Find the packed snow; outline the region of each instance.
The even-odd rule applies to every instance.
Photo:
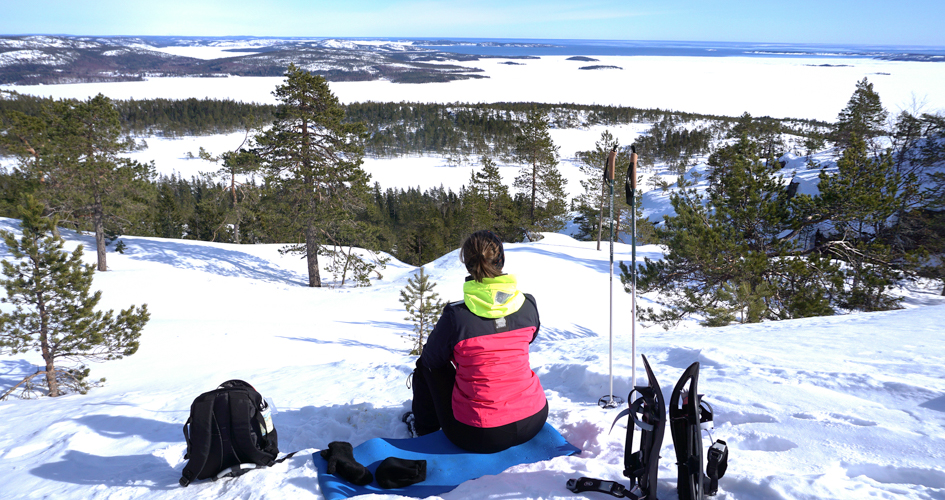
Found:
[[[109,271],[96,274],[94,288],[104,291],[101,307],[118,309],[146,302],[152,314],[136,354],[120,361],[92,364],[92,378],[106,377],[106,383],[84,395],[0,402],[5,428],[0,440],[0,478],[5,498],[320,498],[311,453],[338,439],[356,444],[375,437],[408,437],[400,418],[412,399],[404,381],[413,364],[404,335],[411,331],[397,297],[415,268],[393,261],[370,288],[307,288],[304,260],[279,254],[277,245],[239,245],[123,236],[125,253],[108,253]],[[945,489],[945,339],[941,335],[945,303],[934,288],[906,290],[906,310],[705,329],[691,326],[669,332],[637,325],[637,350],[649,358],[666,396],[685,367],[698,360],[702,367],[700,387],[717,412],[714,437],[726,440],[731,448],[728,473],[720,482],[719,499],[866,498],[942,499]],[[574,496],[564,487],[568,478],[587,476],[622,481],[624,423],[607,433],[617,411],[598,408],[596,400],[608,392],[608,252],[562,235],[550,234],[538,242],[507,245],[507,268],[537,300],[543,324],[530,359],[550,402],[549,422],[583,453],[519,467],[463,484],[442,498],[545,498]],[[247,380],[276,404],[275,422],[282,452],[302,451],[282,464],[238,478],[178,487],[185,445],[181,430],[194,397],[233,377]],[[618,290],[614,302],[614,385],[617,395],[626,395],[631,385],[630,295]],[[455,251],[425,266],[444,300],[459,300],[465,271]],[[39,353],[0,357],[0,385],[7,388],[37,368]],[[673,498],[676,479],[672,440],[667,434],[661,454],[658,497]],[[63,231],[68,248],[93,246],[93,236]],[[616,244],[615,259],[629,262],[630,246]],[[659,258],[659,247],[643,246],[637,255]],[[17,220],[1,219],[2,229],[18,232]],[[640,306],[650,305],[652,297],[640,296]]]

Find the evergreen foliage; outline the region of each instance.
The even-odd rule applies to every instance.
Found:
[[[817,195],[789,195],[782,179],[772,177],[770,161],[776,156],[783,130],[745,114],[732,131],[742,135],[738,143],[720,148],[709,157],[709,187],[704,198],[680,180],[681,190],[670,197],[676,216],[667,217],[656,233],[669,252],[662,261],[646,260],[638,283],[642,291],[661,291],[660,310],[642,309],[641,318],[670,325],[689,315],[701,316],[703,323],[712,326],[741,322],[831,314],[840,309],[872,311],[896,308],[900,301],[890,295],[890,289],[904,277],[920,274],[940,278],[942,266],[917,267],[922,255],[936,255],[926,263],[933,263],[942,256],[942,224],[935,210],[918,210],[924,207],[941,207],[941,185],[935,182],[945,159],[943,152],[945,122],[933,115],[901,114],[891,132],[883,129],[886,113],[867,79],[860,81],[846,108],[840,114],[832,135],[841,151],[834,171],[821,170]],[[881,134],[889,134],[894,148],[882,152],[868,144]],[[629,270],[621,263],[625,286],[630,281]]]
[[[819,182],[820,193],[817,197],[801,196],[797,198],[798,214],[811,220],[822,219],[831,223],[824,240],[818,244],[819,250],[846,262],[845,275],[849,286],[839,294],[841,307],[868,311],[891,309],[898,306],[898,301],[888,296],[889,288],[910,269],[911,256],[901,253],[897,256],[883,239],[889,227],[890,218],[898,209],[904,194],[899,188],[900,178],[893,168],[891,155],[885,154],[878,158],[870,157],[864,139],[851,135],[851,143],[837,162],[838,172],[831,175],[822,170]]]
[[[509,193],[508,187],[504,184],[498,167],[494,161],[488,156],[483,156],[480,161],[481,169],[472,173],[468,192],[463,193],[468,200],[467,207],[469,218],[466,225],[470,228],[488,228],[501,238],[510,238],[518,234],[520,226],[520,217],[515,208],[513,199]]]
[[[838,150],[842,151],[851,146],[854,140],[860,140],[870,144],[873,138],[884,134],[886,120],[888,113],[883,107],[879,96],[874,90],[872,85],[865,77],[856,84],[856,89],[845,107],[838,115],[837,121],[832,132],[832,138]]]
[[[766,118],[756,119],[746,112],[739,119],[730,131],[729,138],[739,139],[744,136],[750,138],[760,146],[759,154],[765,161],[766,166],[774,168],[776,160],[786,152],[787,147],[784,141],[784,128],[781,122]],[[815,144],[818,137],[815,132],[808,139],[811,144]]]
[[[267,104],[247,103],[225,99],[198,99],[192,98],[181,100],[156,98],[139,100],[111,100],[117,110],[123,134],[130,135],[160,135],[168,137],[225,133],[237,131],[272,121],[277,106]],[[29,116],[39,117],[54,103],[53,99],[20,94],[12,91],[1,90],[0,95],[0,117],[13,113]],[[0,146],[0,155],[4,150]]]
[[[670,197],[676,216],[665,218],[664,224],[657,229],[657,237],[669,250],[664,259],[656,261],[646,258],[639,275],[638,286],[641,291],[659,290],[661,311],[642,307],[640,318],[670,326],[689,315],[702,315],[707,326],[719,326],[735,322],[756,322],[765,319],[781,319],[830,314],[829,297],[836,294],[840,283],[836,280],[837,265],[815,255],[808,259],[799,258],[795,240],[781,236],[792,229],[791,210],[783,185],[760,160],[758,144],[744,138],[740,142],[723,148],[711,156],[709,162],[719,173],[704,197],[688,186]],[[621,262],[621,280],[627,288],[631,279],[629,269]]]
[[[274,106],[199,100],[111,101],[121,127],[115,127],[108,101],[51,100],[0,91],[0,154],[16,155],[16,167],[0,174],[0,215],[14,217],[22,193],[31,193],[47,203],[47,215],[60,215],[63,224],[82,230],[94,230],[92,189],[72,182],[103,165],[117,168],[103,176],[120,180],[103,200],[104,242],[123,234],[245,243],[299,242],[286,249],[308,253],[307,223],[315,220],[316,255],[328,260],[336,283],[367,283],[356,276],[382,275],[381,251],[413,265],[423,265],[458,247],[466,233],[487,226],[507,242],[521,241],[528,231],[560,227],[561,217],[541,220],[547,207],[563,211],[565,200],[532,198],[533,163],[523,152],[530,130],[636,122],[652,122],[651,130],[637,142],[642,161],[667,163],[684,173],[695,156],[707,153],[710,139],[745,138],[753,146],[721,150],[710,156],[710,192],[703,198],[713,215],[712,193],[721,200],[728,169],[738,162],[754,164],[753,156],[770,169],[778,168],[771,160],[802,142],[808,154],[823,147],[824,138],[834,139],[837,131],[820,122],[743,115],[738,118],[594,105],[519,103],[466,104],[356,103],[344,107],[326,96],[328,122],[361,129],[355,122],[367,121],[367,135],[349,134],[340,168],[354,177],[336,182],[346,175],[295,150],[275,148],[279,140],[293,138],[284,144],[305,144],[301,134],[258,133],[257,143],[220,154],[201,153],[201,158],[217,162],[218,171],[186,179],[175,176],[151,178],[149,166],[118,162],[116,154],[134,147],[127,133],[202,133],[248,129],[260,117],[297,125],[303,121],[287,102]],[[912,273],[916,257],[923,265],[916,272],[935,278],[943,273],[933,265],[942,259],[938,213],[945,205],[945,178],[942,174],[945,119],[915,110],[899,113],[888,134],[892,148],[887,157],[876,149],[876,129],[848,126],[848,130],[864,130],[865,154],[852,137],[839,153],[840,163],[817,200],[800,196],[784,201],[789,217],[780,238],[791,241],[786,259],[806,269],[816,256],[844,268],[844,287],[866,283],[868,277],[890,273],[872,286],[872,292],[855,296],[849,290],[829,292],[832,308],[881,308],[894,306],[881,297],[900,273]],[[360,162],[359,142],[376,155],[441,154],[457,165],[481,158],[467,186],[458,188],[369,189],[366,175],[348,167]],[[593,150],[577,154],[588,177],[570,209],[578,211],[583,238],[597,237],[604,194],[601,170],[612,143],[603,135]],[[840,118],[854,124],[864,116],[880,117],[883,111],[867,82],[862,81]],[[101,116],[98,140],[106,145],[103,153],[83,154],[82,113]],[[727,302],[759,303],[748,297],[754,289],[733,283],[719,287]],[[514,195],[501,182],[499,163],[523,164]],[[618,238],[631,224],[620,188],[616,201]],[[340,177],[319,177],[320,187],[306,188],[304,170],[322,168]],[[638,242],[646,242],[651,225],[638,215]],[[620,147],[617,171],[626,169],[626,149]],[[553,189],[561,176],[545,175]],[[757,317],[744,308],[736,317]],[[787,288],[804,286],[804,278]],[[795,135],[792,147],[784,138]]]
[[[445,305],[439,298],[438,294],[433,291],[437,283],[429,281],[429,275],[425,274],[422,266],[418,273],[413,274],[408,280],[406,287],[400,291],[400,301],[404,306],[408,314],[405,320],[410,321],[413,326],[412,334],[406,335],[411,346],[410,355],[420,355],[430,333],[433,329]]]
[[[18,241],[13,233],[0,231],[3,240],[14,261],[2,260],[2,272],[5,278],[0,283],[8,294],[2,301],[16,307],[12,312],[0,314],[0,352],[13,354],[36,350],[42,353],[44,368],[23,380],[19,385],[28,383],[35,376],[43,374],[49,397],[59,396],[70,388],[84,393],[87,388],[84,379],[90,371],[83,366],[63,367],[60,362],[64,360],[77,361],[88,360],[99,361],[117,359],[136,353],[141,331],[149,319],[147,305],[133,306],[115,315],[112,310],[105,312],[95,310],[102,292],[89,293],[95,269],[82,262],[82,245],[70,254],[63,249],[64,242],[55,229],[56,218],[43,218],[43,205],[27,194],[20,210],[22,237]]]
[[[212,156],[201,147],[200,152],[200,158],[215,163],[222,163],[221,168],[211,176],[229,183],[230,210],[226,217],[225,222],[233,231],[233,242],[240,244],[240,227],[242,223],[245,210],[239,202],[250,192],[244,189],[244,183],[237,181],[237,176],[243,178],[247,175],[255,174],[259,169],[259,158],[254,154],[241,148],[247,145],[251,128],[247,128],[243,143],[233,151],[229,151],[215,157]]]
[[[152,174],[153,166],[135,163],[119,156],[131,146],[122,139],[117,112],[111,100],[100,94],[85,101],[62,100],[42,101],[43,111],[37,118],[17,112],[11,113],[5,141],[18,158],[18,177],[36,193],[61,220],[79,229],[89,228],[95,233],[99,271],[106,271],[106,233],[120,233],[130,228],[126,221],[146,209],[143,193]]]
[[[713,135],[710,129],[699,127],[691,129],[679,126],[679,118],[672,115],[665,115],[658,121],[645,134],[636,141],[643,167],[662,162],[666,164],[672,172],[681,175],[686,172],[692,159],[709,151],[709,145]]]
[[[579,168],[586,178],[580,181],[583,191],[574,201],[578,212],[579,232],[577,238],[583,240],[597,240],[599,250],[603,232],[609,234],[609,226],[605,232],[603,227],[605,219],[609,224],[610,216],[609,211],[610,187],[604,180],[604,172],[608,156],[615,147],[618,152],[616,161],[615,178],[621,178],[621,173],[627,170],[630,161],[628,150],[619,148],[619,141],[606,129],[596,143],[594,150],[579,152],[576,155],[580,162]],[[616,220],[619,228],[621,214],[629,209],[624,196],[614,191],[614,207],[617,215]]]

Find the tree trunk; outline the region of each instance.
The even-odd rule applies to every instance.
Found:
[[[107,271],[106,258],[106,248],[104,230],[104,219],[102,203],[100,194],[96,194],[92,212],[92,220],[95,233],[97,256],[97,271]]]
[[[240,222],[240,213],[235,186],[235,172],[231,176],[231,192],[233,201],[233,205],[236,219],[234,225],[234,236],[236,244],[240,244],[239,224]]]
[[[316,235],[316,230],[313,224],[309,223],[305,230],[306,246],[306,254],[309,278],[309,287],[321,287],[320,272],[318,262],[318,243]]]
[[[45,374],[50,397],[58,397],[60,393],[54,365],[54,357],[50,349],[48,335],[48,316],[45,307],[45,300],[41,291],[37,295],[37,304],[40,317],[40,340],[42,356],[45,362]]]
[[[538,167],[537,162],[533,164],[532,181],[531,205],[530,209],[530,213],[531,225],[535,226],[535,209],[536,203],[537,181],[537,171]]]

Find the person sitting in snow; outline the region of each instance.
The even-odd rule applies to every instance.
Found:
[[[534,297],[518,290],[514,276],[503,274],[504,250],[501,240],[492,232],[484,230],[470,235],[461,247],[461,260],[470,274],[463,287],[464,300],[447,305],[425,344],[413,374],[413,396],[412,407],[416,434],[425,435],[442,428],[447,438],[462,449],[480,453],[493,453],[527,442],[542,429],[548,414],[548,406],[542,386],[529,364],[529,345],[536,337],[541,325]]]

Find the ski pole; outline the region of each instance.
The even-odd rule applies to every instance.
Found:
[[[637,276],[636,261],[636,221],[635,212],[636,206],[635,199],[635,195],[637,175],[637,166],[638,156],[635,150],[635,146],[631,145],[631,150],[630,165],[628,169],[628,173],[630,184],[631,218],[632,223],[631,238],[632,269],[631,280],[631,345],[632,349],[631,376],[632,386],[635,386],[636,360],[635,334],[636,314],[636,280]]]
[[[607,408],[611,408],[616,407],[619,403],[615,401],[613,387],[613,273],[614,251],[614,186],[616,155],[617,146],[614,146],[608,156],[605,171],[605,180],[609,186],[610,198],[610,239],[609,290],[610,302],[609,337],[610,341],[609,356],[609,400],[605,406]]]

